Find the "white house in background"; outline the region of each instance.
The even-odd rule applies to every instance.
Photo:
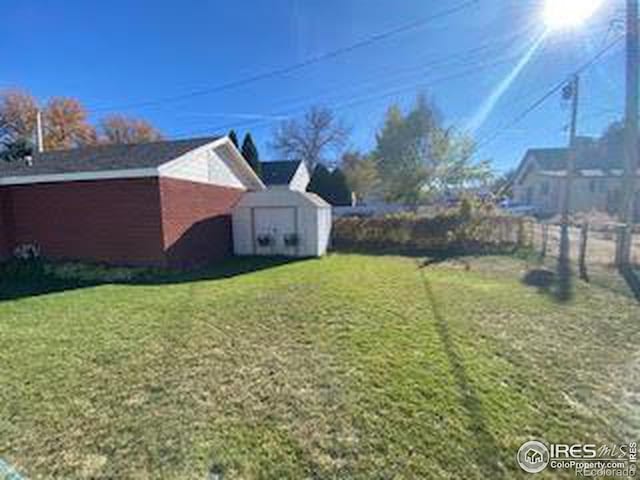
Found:
[[[567,148],[540,148],[527,150],[512,182],[514,200],[518,203],[534,206],[541,214],[554,215],[561,213],[563,195],[567,174],[566,166],[568,153]],[[572,185],[571,212],[586,212],[594,210],[608,213],[612,215],[618,213],[622,202],[623,182],[622,159],[605,159],[586,154],[579,150],[576,160],[577,170]],[[637,182],[638,189],[636,201],[636,215],[640,217],[640,178]]]
[[[283,188],[296,191],[305,192],[311,179],[311,175],[306,165],[303,161],[269,161],[261,163],[262,171],[261,177],[265,185],[269,188]]]

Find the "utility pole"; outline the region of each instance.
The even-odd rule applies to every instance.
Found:
[[[571,197],[576,167],[577,147],[576,143],[579,96],[579,75],[575,74],[563,90],[563,97],[566,99],[571,98],[571,113],[569,142],[567,155],[566,172],[565,189],[563,197],[562,214],[562,226],[568,228],[571,209]]]
[[[38,108],[36,115],[36,138],[38,153],[42,153],[44,150],[43,129],[42,114],[41,110]]]
[[[630,262],[635,209],[635,178],[638,168],[638,126],[639,92],[640,85],[639,76],[639,63],[638,0],[626,0],[626,109],[624,138],[625,148],[625,163],[623,184],[624,190],[622,209],[622,220],[624,224],[624,230],[619,241],[619,256],[617,260],[618,266],[627,266]]]

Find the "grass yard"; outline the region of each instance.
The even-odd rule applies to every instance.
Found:
[[[255,271],[234,275],[230,269],[196,277],[177,277],[146,285],[105,285],[72,289],[60,284],[37,296],[14,284],[0,293],[0,457],[28,478],[205,479],[212,464],[224,469],[225,479],[242,478],[407,478],[526,478],[514,461],[520,443],[533,438],[562,443],[632,441],[640,434],[640,309],[634,300],[608,289],[578,283],[572,300],[559,301],[550,289],[526,285],[522,280],[534,265],[511,257],[490,257],[424,265],[421,259],[389,256],[333,255],[325,259],[263,266],[250,259],[233,265]],[[575,477],[547,471],[535,478]]]

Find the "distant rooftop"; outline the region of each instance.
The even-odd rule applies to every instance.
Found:
[[[299,159],[294,161],[267,161],[262,163],[261,166],[262,172],[261,177],[265,185],[289,185],[301,162]]]
[[[615,169],[624,167],[624,159],[622,154],[618,152],[611,152],[609,153],[597,148],[588,148],[590,145],[586,142],[578,145],[576,156],[576,168],[581,169]],[[540,169],[549,171],[566,169],[568,154],[568,148],[532,148],[527,151],[525,158],[531,155],[535,157],[535,160]]]

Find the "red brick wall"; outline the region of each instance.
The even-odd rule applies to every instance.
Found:
[[[166,260],[163,249],[158,179],[153,178],[39,184],[5,187],[11,195],[15,225],[15,245],[34,242],[39,245],[44,257],[56,259],[71,259],[125,265],[144,265],[165,266]]]
[[[164,248],[166,252],[168,265],[174,268],[192,268],[222,259],[232,254],[231,208],[237,203],[244,192],[238,189],[202,184],[180,180],[161,178],[160,183]]]
[[[13,231],[12,219],[11,202],[8,188],[0,188],[0,260],[6,259],[11,255]]]

